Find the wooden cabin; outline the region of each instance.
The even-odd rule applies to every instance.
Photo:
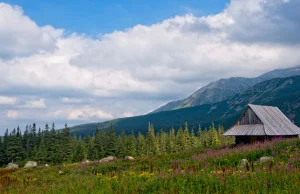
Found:
[[[271,139],[275,137],[281,137],[285,138],[298,137],[300,134],[300,129],[294,124],[276,107],[266,106],[262,106],[249,104],[244,112],[236,124],[222,135],[227,136],[236,136],[236,144],[246,144],[255,142],[259,141],[263,141],[267,139]]]

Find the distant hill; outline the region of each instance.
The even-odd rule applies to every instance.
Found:
[[[293,76],[300,75],[300,66],[292,68],[274,70],[255,78],[250,78],[236,77],[225,79],[221,79],[215,82],[213,82],[203,87],[187,98],[185,99],[171,102],[163,106],[152,112],[153,113],[161,112],[163,111],[174,110],[182,108],[192,107],[205,104],[211,104],[223,101],[228,99],[240,93],[245,91],[253,86],[258,83],[275,78],[281,78]]]
[[[92,135],[96,127],[101,127],[108,128],[111,123],[119,134],[123,128],[127,134],[133,130],[136,134],[139,131],[144,132],[147,130],[148,122],[153,123],[156,130],[163,128],[165,130],[170,129],[172,126],[176,129],[184,125],[184,122],[188,122],[190,127],[197,128],[200,124],[202,128],[207,127],[213,122],[217,125],[221,124],[227,129],[235,123],[248,103],[256,104],[277,106],[292,120],[296,120],[295,124],[300,125],[300,76],[293,76],[295,77],[282,78],[278,78],[262,82],[239,94],[227,100],[212,104],[208,104],[187,108],[139,116],[133,117],[116,119],[114,120],[101,123],[94,123],[75,126],[71,128],[72,133],[75,133],[83,136],[88,133]]]

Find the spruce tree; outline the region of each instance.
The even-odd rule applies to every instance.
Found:
[[[183,130],[181,126],[177,132],[176,137],[176,151],[179,152],[183,150],[184,150],[185,146],[186,148],[185,144],[185,140]]]
[[[146,145],[147,149],[146,149],[147,151],[146,152],[147,156],[157,155],[159,152],[158,144],[155,136],[155,133],[153,125],[149,123],[148,132],[146,139]]]
[[[145,156],[147,153],[146,141],[144,136],[143,134],[139,132],[138,134],[137,141],[136,151],[138,156]]]
[[[117,138],[116,133],[112,125],[112,123],[109,130],[107,133],[107,145],[106,156],[116,156],[117,154]]]
[[[70,129],[66,123],[65,126],[63,130],[62,131],[62,146],[61,144],[62,148],[61,147],[62,151],[62,160],[66,162],[69,161],[71,161],[72,157],[72,140],[71,136]]]
[[[84,151],[84,147],[83,143],[81,139],[80,138],[77,142],[76,149],[75,147],[75,152],[73,156],[73,162],[80,162],[84,160],[85,156]]]

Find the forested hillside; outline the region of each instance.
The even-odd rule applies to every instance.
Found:
[[[108,156],[115,156],[120,157],[129,156],[150,156],[163,155],[171,153],[176,153],[194,148],[217,147],[234,144],[234,138],[230,137],[223,137],[224,129],[221,125],[216,128],[213,123],[208,130],[199,128],[197,130],[189,129],[187,122],[184,128],[179,128],[176,133],[174,127],[167,132],[155,130],[153,126],[149,122],[148,130],[146,134],[138,133],[137,137],[133,134],[127,135],[123,132],[119,135],[117,135],[112,125],[108,131],[98,128],[94,130],[93,136],[87,135],[84,137],[71,136],[70,131],[67,125],[62,131],[56,131],[53,123],[51,131],[47,123],[43,130],[39,129],[37,132],[35,124],[26,127],[24,134],[22,134],[20,128],[14,129],[10,133],[6,131],[5,136],[0,141],[0,167],[12,162],[22,165],[27,161],[33,160],[41,164],[59,164],[65,162],[80,162],[86,160],[98,160]]]
[[[166,111],[147,115],[125,118],[117,119],[101,123],[94,123],[75,126],[71,128],[72,133],[80,134],[83,136],[88,133],[91,135],[96,127],[108,129],[112,123],[118,134],[124,129],[127,134],[133,130],[135,132],[139,131],[146,132],[150,121],[158,129],[169,130],[172,126],[176,129],[184,125],[185,122],[188,122],[191,128],[197,129],[199,125],[203,128],[208,127],[213,122],[217,125],[221,124],[227,129],[235,123],[246,106],[250,103],[255,104],[277,106],[285,114],[298,125],[300,124],[300,76],[295,76],[293,77],[272,79],[258,84],[240,94],[239,94],[228,100],[213,104],[206,104],[204,105],[170,111]]]

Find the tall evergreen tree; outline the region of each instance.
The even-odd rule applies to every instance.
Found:
[[[116,156],[117,154],[117,138],[116,133],[112,125],[112,123],[110,127],[110,128],[107,134],[107,145],[106,156]]]

